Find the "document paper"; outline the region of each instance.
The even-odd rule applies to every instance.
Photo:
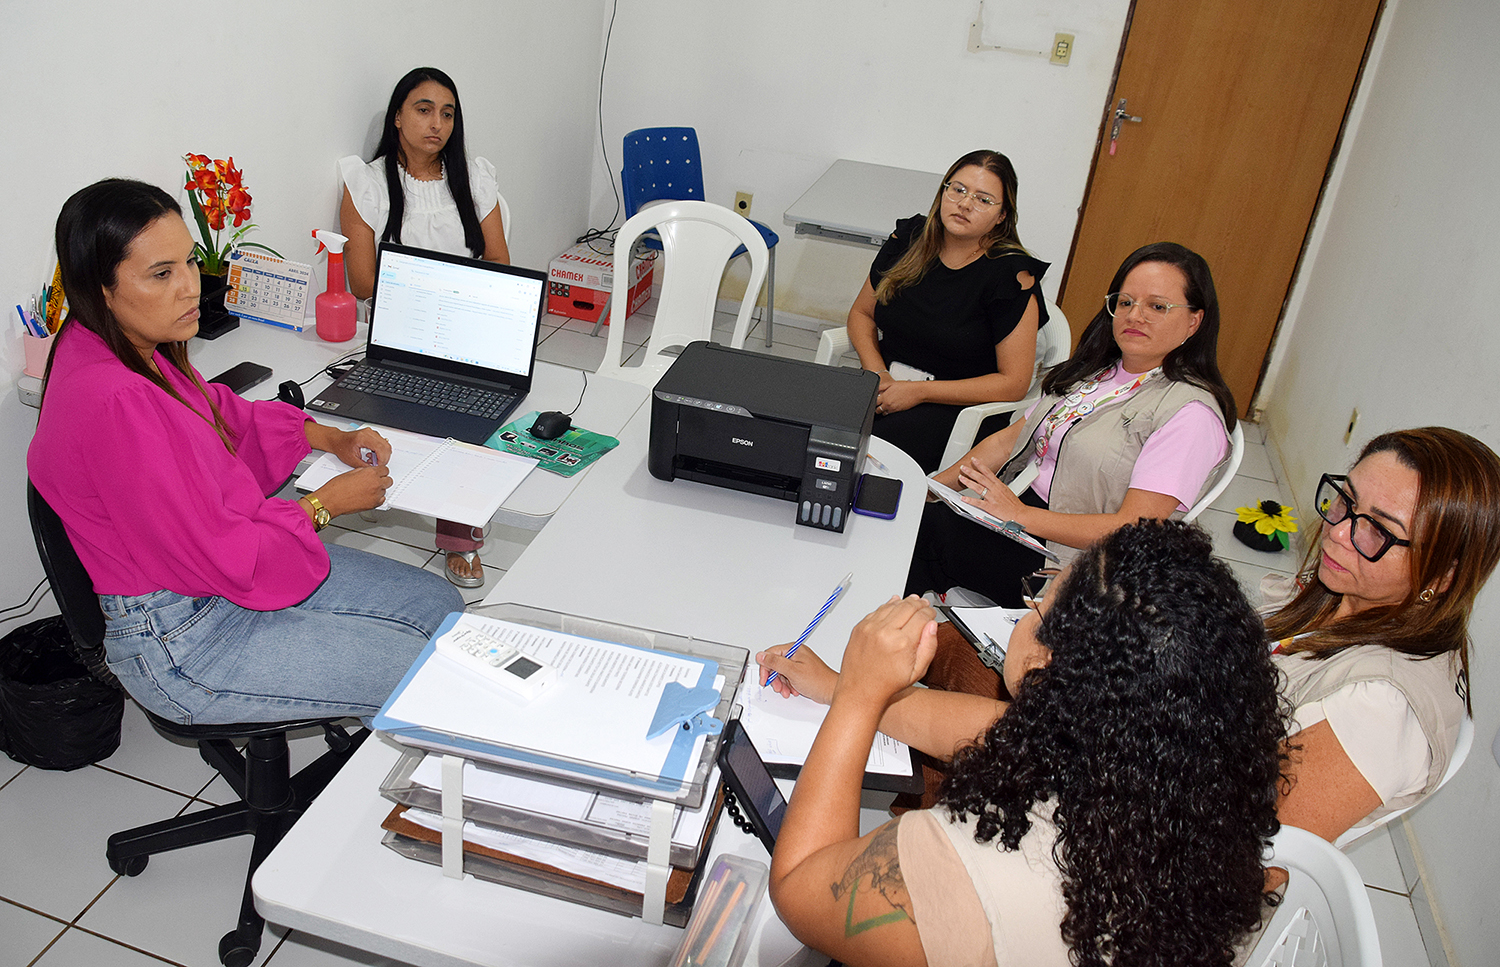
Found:
[[[560,633],[470,614],[461,614],[453,629],[475,628],[558,670],[558,681],[529,703],[524,703],[457,662],[433,651],[381,714],[424,728],[552,758],[636,772],[648,776],[661,775],[678,729],[649,740],[645,737],[667,682],[678,681],[689,687],[713,683],[714,662]]]

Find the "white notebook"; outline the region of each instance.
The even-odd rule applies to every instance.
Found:
[[[537,464],[536,460],[450,439],[441,439],[389,428],[375,428],[391,443],[392,451],[388,464],[393,482],[380,509],[399,509],[478,527],[485,526],[503,502]],[[313,491],[351,468],[332,454],[325,453],[296,480],[298,490]]]

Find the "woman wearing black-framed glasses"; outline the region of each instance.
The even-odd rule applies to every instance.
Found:
[[[1500,559],[1500,460],[1486,444],[1457,430],[1430,427],[1384,433],[1368,443],[1348,475],[1322,475],[1313,504],[1322,521],[1299,579],[1300,593],[1266,622],[1287,682],[1284,693],[1296,710],[1290,747],[1294,782],[1283,792],[1280,819],[1330,838],[1420,800],[1437,786],[1453,753],[1459,723],[1467,711],[1468,621],[1475,597]]]

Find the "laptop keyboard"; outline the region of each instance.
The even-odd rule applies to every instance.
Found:
[[[346,376],[339,386],[377,396],[401,400],[486,419],[496,419],[516,397],[515,393],[488,390],[392,369],[361,367]]]

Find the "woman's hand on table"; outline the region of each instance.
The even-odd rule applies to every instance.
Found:
[[[976,496],[964,495],[964,501],[981,509],[1002,521],[1017,520],[1029,508],[993,473],[976,463],[970,462],[959,466],[959,478],[961,485],[973,491]]]
[[[914,595],[904,598],[893,598],[860,621],[854,628],[845,651],[842,672],[835,678],[835,695],[885,706],[900,691],[917,682],[927,670],[937,648],[936,612],[926,601]]]
[[[760,667],[759,681],[763,687],[770,673],[775,671],[777,678],[770,685],[777,693],[785,697],[803,695],[823,705],[829,705],[840,674],[828,667],[814,651],[805,645],[789,658],[785,654],[791,643],[778,645],[756,654],[755,658]]]
[[[333,516],[373,509],[384,502],[386,490],[391,486],[390,471],[385,465],[377,466],[364,466],[336,476],[310,495],[317,498],[329,512]]]

